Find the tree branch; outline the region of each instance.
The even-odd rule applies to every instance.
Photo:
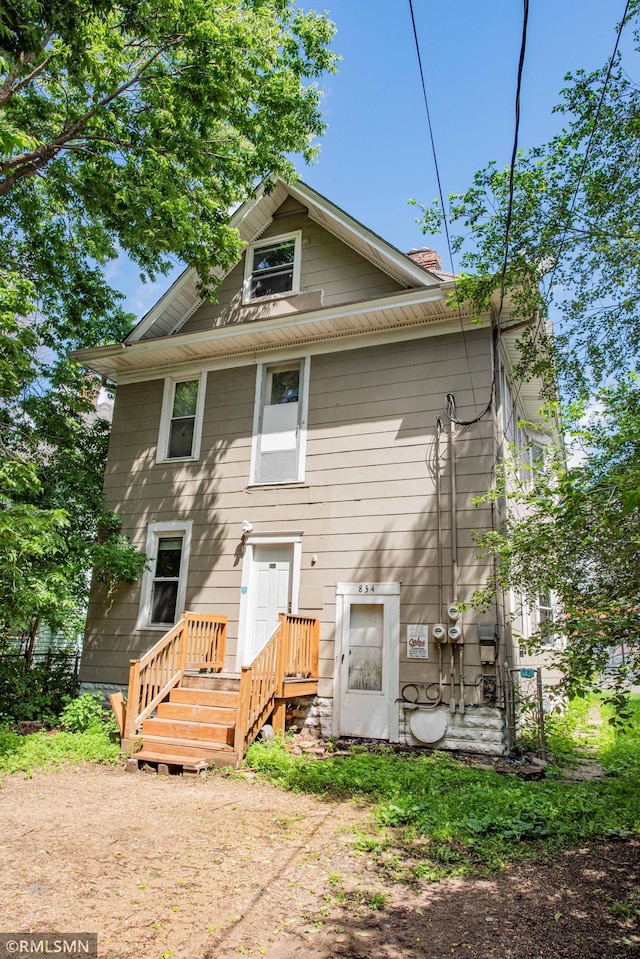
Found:
[[[64,146],[78,134],[97,113],[143,79],[144,75],[157,59],[180,40],[181,36],[175,36],[163,47],[158,49],[137,71],[131,78],[99,101],[86,113],[67,127],[58,137],[30,152],[11,157],[0,166],[0,175],[4,175],[12,170],[16,171],[0,182],[0,197],[6,196],[17,182],[24,177],[32,177],[44,166],[50,162]]]
[[[0,108],[4,107],[11,98],[25,86],[37,77],[49,64],[55,57],[57,53],[53,52],[47,57],[26,76],[23,78],[14,86],[14,81],[19,77],[20,71],[14,71],[10,73],[0,89]]]

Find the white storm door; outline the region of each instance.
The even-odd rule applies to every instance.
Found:
[[[398,694],[399,588],[397,584],[344,584],[346,593],[337,597],[340,641],[339,664],[339,697],[337,733],[341,735],[396,741],[398,736],[396,699]]]
[[[291,609],[292,583],[292,546],[287,544],[255,545],[253,550],[250,591],[251,601],[244,660],[248,666],[264,646],[278,624],[279,613],[288,613]]]

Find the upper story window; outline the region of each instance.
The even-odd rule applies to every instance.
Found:
[[[257,484],[285,483],[302,481],[304,477],[304,458],[306,438],[306,420],[308,399],[309,362],[308,359],[284,363],[263,365],[258,368],[251,473],[251,482]]]
[[[243,302],[247,303],[257,300],[277,297],[299,292],[301,232],[298,232],[250,244],[247,250],[245,268],[245,278],[243,294]]]
[[[162,411],[157,453],[157,463],[169,460],[194,460],[199,458],[206,379],[206,373],[188,379],[176,379],[169,377],[165,379]]]

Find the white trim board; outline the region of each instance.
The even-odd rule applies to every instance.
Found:
[[[186,371],[182,371],[181,375],[164,377],[162,406],[156,453],[156,464],[190,462],[199,460],[205,400],[207,376],[207,371],[199,371],[191,375]],[[198,390],[194,420],[192,451],[189,456],[177,457],[169,457],[168,452],[175,388],[178,383],[190,381],[198,378]]]
[[[347,622],[346,615],[352,603],[373,604],[379,603],[383,605],[388,623],[388,667],[386,688],[383,692],[388,703],[388,742],[399,742],[399,715],[397,704],[399,688],[400,626],[400,602],[401,582],[375,582],[369,581],[354,583],[336,583],[336,625],[335,640],[333,736],[340,736],[341,724],[340,725],[343,692],[342,685],[343,661],[346,650],[344,645]]]
[[[248,639],[249,620],[252,607],[252,598],[250,594],[254,555],[254,547],[269,545],[292,545],[291,596],[291,610],[294,615],[298,613],[299,596],[301,573],[302,549],[302,531],[294,532],[253,532],[244,538],[244,551],[241,586],[236,663],[237,672],[242,668]]]
[[[185,602],[193,523],[189,520],[183,521],[166,521],[152,522],[148,523],[145,551],[151,562],[146,565],[142,576],[139,609],[136,629],[166,632],[172,627],[166,624],[154,625],[149,622],[151,614],[151,599],[158,548],[158,541],[163,535],[182,534],[183,539],[175,617],[176,623],[185,607]]]
[[[290,196],[307,208],[310,217],[378,268],[408,288],[441,286],[440,277],[420,266],[408,256],[351,216],[335,204],[301,181],[287,185],[280,177],[266,179],[258,188],[255,195],[238,208],[230,218],[229,225],[237,230],[245,243],[251,243],[263,234],[277,208]],[[193,310],[193,303],[198,297],[198,277],[194,270],[188,268],[140,321],[126,339],[127,343],[138,342],[152,330],[155,323],[168,313],[171,318],[167,326],[172,334],[182,327]],[[211,277],[221,281],[236,266],[237,260],[226,270],[216,268],[211,271]],[[188,303],[187,307],[176,311],[173,304],[181,295]],[[274,185],[270,193],[264,192],[267,184]]]

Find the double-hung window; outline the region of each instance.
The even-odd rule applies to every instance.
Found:
[[[548,591],[538,593],[538,603],[537,601],[540,638],[546,643],[550,644],[554,642],[555,637],[553,632],[554,612],[554,608],[553,595]]]
[[[269,484],[302,481],[304,477],[304,460],[308,390],[309,361],[306,359],[292,362],[262,365],[258,370],[252,458],[251,482],[257,484]]]
[[[301,234],[298,232],[250,244],[246,254],[243,302],[248,303],[258,300],[277,297],[299,292],[300,278],[300,256]]]
[[[190,521],[184,522],[162,522],[149,524],[146,547],[149,563],[143,575],[138,627],[167,628],[174,625],[184,607],[192,525]]]
[[[194,460],[199,458],[206,377],[205,373],[191,378],[177,379],[169,377],[165,379],[162,411],[157,454],[157,462],[163,462],[169,460]]]

